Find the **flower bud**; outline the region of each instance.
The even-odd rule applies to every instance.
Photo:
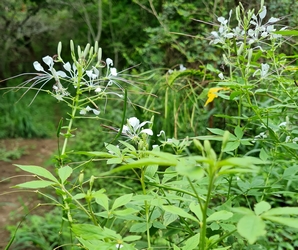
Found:
[[[90,44],[88,43],[85,48],[83,54],[83,58],[86,58],[88,54],[90,48]]]
[[[59,61],[61,58],[62,45],[61,40],[58,44],[57,52],[58,58]]]
[[[94,54],[93,55],[94,49],[94,48],[92,45],[89,51],[89,56],[88,60],[91,60]]]
[[[70,48],[72,53],[75,53],[74,49],[74,45],[73,40],[70,40]]]
[[[102,50],[100,47],[98,50],[98,57],[97,58],[99,66],[100,65],[102,57]]]
[[[203,146],[199,140],[195,139],[193,141],[196,147],[200,152],[204,152],[204,150]]]
[[[89,182],[90,188],[91,191],[94,183],[95,177],[92,175],[90,178]]]
[[[82,185],[84,180],[84,174],[82,171],[79,176],[79,184]]]
[[[223,150],[228,142],[230,133],[229,131],[225,131],[223,135],[222,147],[222,151]]]
[[[82,57],[82,53],[81,48],[78,44],[77,50],[78,54],[78,58],[81,59]]]
[[[94,53],[97,53],[98,51],[98,41],[96,41],[94,47]]]

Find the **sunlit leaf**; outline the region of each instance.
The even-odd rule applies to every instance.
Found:
[[[58,174],[60,178],[62,183],[64,183],[72,173],[73,172],[72,168],[68,166],[65,166],[59,169],[58,170]]]
[[[16,185],[16,187],[24,188],[28,188],[33,189],[43,188],[56,184],[55,182],[49,181],[39,180],[35,180],[37,181],[31,181]]]
[[[264,201],[262,201],[258,203],[254,206],[254,210],[257,216],[258,215],[259,215],[267,211],[271,208],[271,206],[268,202]]]
[[[265,223],[259,216],[253,215],[246,215],[240,219],[237,225],[237,229],[239,234],[248,240],[249,243],[251,244],[255,243],[258,238],[259,237],[263,236],[266,234],[265,227]]]
[[[232,217],[233,215],[233,213],[231,212],[229,212],[225,210],[221,210],[221,211],[216,212],[212,214],[207,218],[207,222],[215,221],[226,220]]]
[[[21,169],[27,172],[32,173],[38,176],[48,179],[57,183],[59,183],[59,182],[49,171],[42,167],[29,165],[18,165],[16,164],[14,165]]]

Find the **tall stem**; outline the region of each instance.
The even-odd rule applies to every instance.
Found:
[[[77,65],[78,71],[78,80],[77,84],[76,93],[75,97],[73,99],[71,116],[70,115],[69,125],[68,123],[66,134],[64,135],[65,137],[61,153],[61,156],[65,156],[63,155],[65,154],[68,142],[68,139],[71,137],[72,127],[75,117],[78,107],[79,100],[81,92],[80,88],[80,84],[82,77],[82,72],[83,74],[82,68],[79,64]],[[61,165],[62,167],[62,164]]]
[[[150,221],[149,210],[150,205],[149,207],[147,200],[146,202],[146,199],[144,203],[145,209],[146,222],[147,240],[148,248],[146,249],[151,249],[150,234],[149,219]],[[142,166],[141,171],[142,171],[140,180],[142,188],[143,194],[145,195],[147,194],[146,190],[145,181],[145,168],[143,167]]]
[[[213,190],[214,179],[214,175],[212,174],[210,174],[209,178],[210,178],[209,182],[207,195],[205,204],[203,208],[202,215],[203,216],[202,219],[201,225],[200,238],[199,249],[201,250],[205,250],[206,233],[207,227],[206,223],[207,219],[207,212],[211,198],[212,188]]]

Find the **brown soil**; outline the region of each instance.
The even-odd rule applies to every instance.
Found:
[[[27,181],[33,179],[33,176],[20,170],[12,164],[28,165],[45,166],[45,162],[49,160],[57,148],[57,141],[52,139],[10,139],[8,140],[0,140],[0,147],[4,146],[7,150],[24,149],[24,154],[19,159],[8,162],[4,161],[0,161],[0,249],[4,249],[9,241],[9,233],[6,229],[6,226],[10,224],[17,224],[26,213],[26,209],[31,209],[40,203],[36,193],[32,192],[26,192],[12,187],[16,185]],[[33,213],[39,213],[35,209]]]

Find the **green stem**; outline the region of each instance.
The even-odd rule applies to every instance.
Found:
[[[71,106],[72,107],[72,111],[66,133],[61,153],[61,157],[63,157],[65,154],[68,142],[68,140],[71,136],[72,127],[78,107],[78,105],[80,98],[81,91],[80,88],[80,84],[82,77],[83,72],[82,67],[81,65],[77,64],[78,74],[78,80],[76,89],[76,94],[74,98],[73,97],[73,102]],[[62,163],[61,166],[63,165]]]
[[[144,203],[145,207],[145,211],[146,223],[147,239],[148,248],[146,249],[151,249],[150,234],[149,219],[150,221],[149,210],[150,205],[149,207],[147,200],[146,202],[146,199]],[[145,169],[143,166],[141,169],[141,176],[140,180],[142,188],[143,194],[145,195],[147,194],[146,190],[145,179]]]
[[[203,216],[201,224],[200,238],[199,249],[201,250],[205,250],[206,234],[207,227],[206,223],[207,219],[207,212],[211,198],[211,194],[213,189],[214,180],[214,176],[212,172],[209,177],[210,178],[209,182],[207,195],[205,204],[203,207],[202,214]],[[209,167],[212,168],[212,166]]]

